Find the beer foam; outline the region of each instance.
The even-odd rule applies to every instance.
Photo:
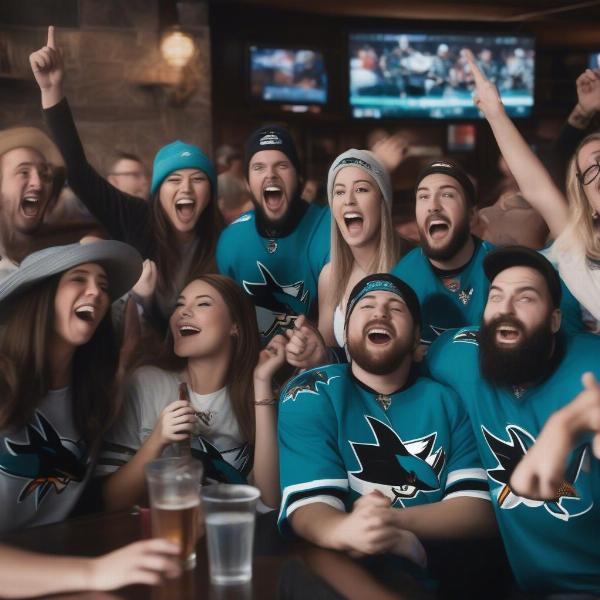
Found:
[[[199,499],[195,498],[190,499],[173,499],[172,501],[168,500],[164,502],[157,502],[153,503],[152,508],[171,511],[182,510],[198,507],[200,503]]]

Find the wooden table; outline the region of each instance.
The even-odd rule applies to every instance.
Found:
[[[189,600],[305,600],[338,600],[342,598],[361,600],[417,600],[434,598],[436,594],[427,591],[411,577],[388,561],[377,565],[377,557],[368,565],[351,559],[345,554],[318,548],[306,542],[286,542],[280,537],[276,528],[276,512],[257,517],[252,582],[244,586],[214,586],[210,584],[205,539],[200,540],[197,547],[197,567],[175,580],[168,580],[160,587],[132,586],[108,593],[92,592],[54,596],[58,598],[101,600]],[[98,556],[142,538],[142,518],[138,512],[122,512],[77,518],[51,525],[33,528],[2,536],[0,542],[29,550],[52,554]],[[430,566],[442,583],[437,595],[442,598],[480,598],[484,582],[486,598],[504,598],[507,567],[502,553],[498,553],[499,542],[480,541],[467,543],[426,544]]]

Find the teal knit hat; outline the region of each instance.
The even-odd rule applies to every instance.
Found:
[[[215,169],[212,162],[201,149],[196,146],[178,140],[161,148],[157,153],[154,160],[151,187],[151,194],[154,194],[168,175],[174,171],[179,169],[194,168],[202,170],[208,177],[211,183],[212,197],[216,199],[217,193],[217,179]]]

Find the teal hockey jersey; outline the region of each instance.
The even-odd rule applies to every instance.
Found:
[[[217,262],[220,273],[229,276],[241,284],[255,304],[260,334],[264,346],[272,337],[293,326],[295,317],[316,310],[316,304],[319,275],[323,267],[329,260],[331,219],[329,208],[311,204],[294,230],[288,236],[270,239],[262,237],[257,230],[255,211],[250,211],[242,215],[222,232],[217,245]]]
[[[421,304],[422,319],[421,339],[423,343],[430,344],[446,330],[479,324],[487,301],[489,283],[483,269],[483,261],[488,252],[495,248],[492,244],[475,238],[476,247],[473,257],[463,268],[445,276],[440,276],[434,269],[421,248],[414,249],[399,261],[391,272],[410,285],[417,295]],[[561,309],[563,314],[562,329],[568,333],[578,333],[584,330],[581,308],[578,302],[563,283]]]
[[[550,377],[536,387],[504,389],[489,385],[480,377],[477,327],[444,333],[429,349],[427,361],[431,376],[452,387],[460,397],[470,417],[483,466],[487,473],[495,511],[509,560],[517,580],[523,589],[544,593],[560,591],[586,592],[600,594],[600,544],[598,540],[600,529],[600,461],[593,457],[589,444],[584,439],[572,453],[563,485],[556,500],[546,502],[519,497],[510,488],[510,476],[517,463],[532,445],[551,414],[568,403],[582,390],[581,375],[588,370],[600,377],[600,339],[590,333],[566,337],[562,359]]]
[[[410,385],[389,396],[380,396],[352,376],[350,364],[314,368],[294,378],[281,392],[278,426],[282,496],[279,523],[282,533],[290,532],[288,518],[297,508],[313,502],[323,502],[347,512],[358,497],[376,490],[388,497],[391,505],[399,508],[435,502],[461,496],[470,496],[489,501],[489,492],[485,475],[481,468],[468,419],[454,393],[447,387],[425,378],[418,378]]]

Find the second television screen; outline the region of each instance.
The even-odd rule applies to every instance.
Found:
[[[530,36],[448,34],[438,33],[355,33],[350,35],[349,46],[350,87],[349,99],[353,116],[357,118],[402,118],[411,117],[451,119],[479,118],[480,114],[472,102],[473,78],[463,52],[465,48],[471,49],[482,71],[498,87],[504,104],[509,115],[519,117],[530,116],[534,101],[534,80],[535,60],[534,39]]]

